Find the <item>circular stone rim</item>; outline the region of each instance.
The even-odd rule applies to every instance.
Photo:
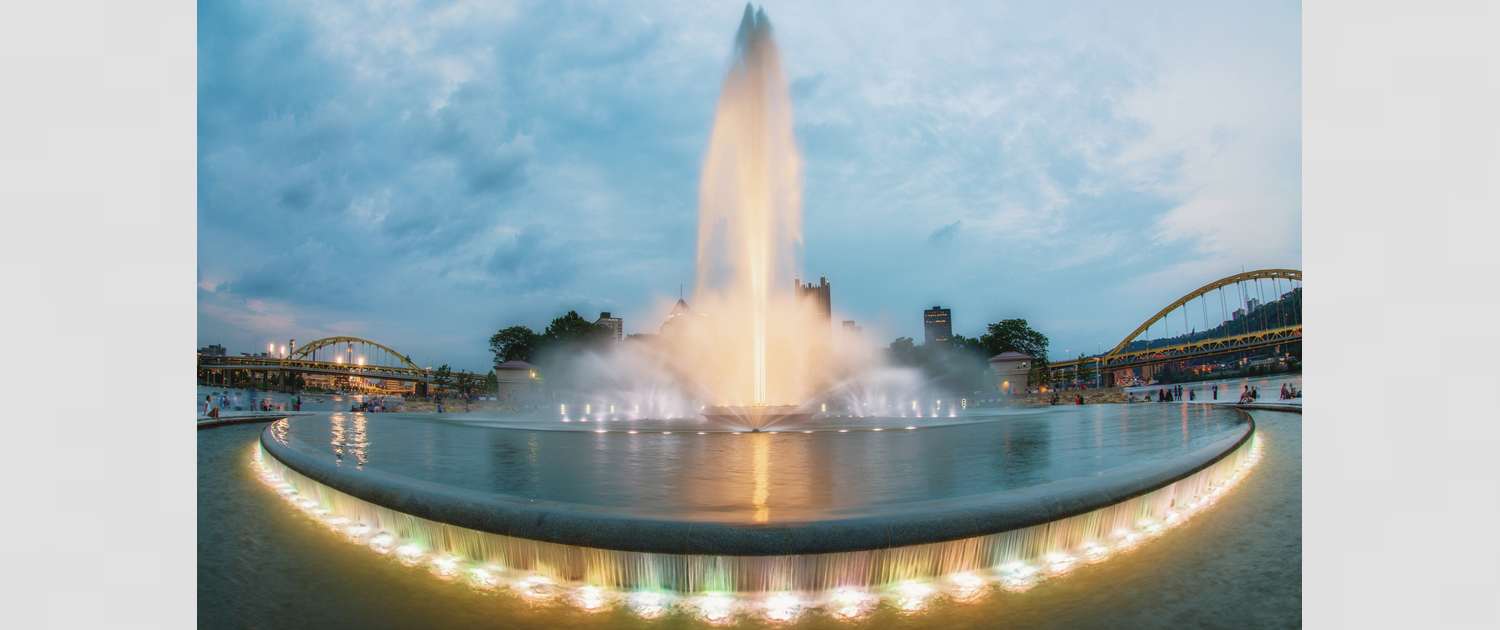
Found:
[[[1160,461],[1128,464],[1102,472],[1102,476],[1083,485],[1072,479],[1024,488],[941,501],[940,506],[878,515],[821,520],[756,523],[653,519],[620,516],[611,508],[518,498],[452,487],[375,470],[356,471],[336,466],[282,443],[273,436],[274,422],[261,432],[260,443],[266,453],[293,470],[332,489],[373,504],[427,520],[498,535],[543,542],[616,551],[682,555],[779,556],[879,550],[979,537],[1044,524],[1097,510],[1163,488],[1211,466],[1246,444],[1255,433],[1254,418],[1239,409],[1246,422],[1230,435],[1184,455]]]

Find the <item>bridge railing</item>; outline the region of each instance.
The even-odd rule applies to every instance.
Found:
[[[407,380],[432,381],[436,373],[404,367],[361,365],[353,365],[342,363],[266,357],[235,357],[198,355],[199,368],[214,369],[274,370],[296,372],[315,372],[329,374],[346,374],[351,376]],[[459,381],[483,381],[486,376],[466,373],[455,373],[450,376]]]

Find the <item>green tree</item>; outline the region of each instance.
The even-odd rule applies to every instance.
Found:
[[[987,353],[987,350],[980,338],[969,338],[962,335],[954,334],[951,340],[951,346],[954,351],[973,355],[978,358],[986,360],[994,355]]]
[[[909,337],[898,337],[889,346],[888,358],[892,365],[909,366],[914,366],[918,363],[913,339]]]
[[[990,357],[1009,351],[1019,352],[1035,358],[1045,358],[1049,341],[1046,336],[1030,328],[1025,319],[1006,319],[989,325],[986,333],[978,338],[979,343]]]
[[[496,362],[516,360],[529,361],[536,352],[543,341],[543,337],[537,334],[527,327],[518,325],[502,329],[489,338],[489,349],[495,356]]]
[[[979,337],[979,342],[990,357],[1009,351],[1019,352],[1033,358],[1032,366],[1028,374],[1028,385],[1046,385],[1051,383],[1050,366],[1047,356],[1048,337],[1030,328],[1025,319],[1007,319],[988,325],[986,334]]]
[[[567,343],[578,343],[586,345],[602,345],[613,340],[613,333],[607,326],[590,322],[578,315],[576,311],[569,311],[568,313],[553,320],[542,334],[548,344]]]
[[[454,381],[452,370],[447,364],[443,364],[434,371],[433,383],[439,391],[451,388]]]
[[[498,393],[499,389],[499,385],[497,375],[492,369],[484,379],[484,391],[491,393]]]
[[[1095,372],[1093,359],[1089,358],[1080,357],[1080,362],[1076,377],[1078,383],[1092,385]]]

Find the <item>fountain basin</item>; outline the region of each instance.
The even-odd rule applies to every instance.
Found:
[[[1007,430],[1007,424],[1048,422],[1048,416],[906,430],[870,426],[859,436],[832,429],[812,433],[708,434],[551,431],[452,426],[464,439],[445,440],[439,423],[382,415],[352,419],[366,425],[349,441],[349,416],[291,419],[270,425],[260,439],[262,466],[286,486],[304,510],[325,510],[358,525],[352,536],[384,535],[432,557],[465,558],[475,564],[540,574],[558,582],[634,590],[765,592],[782,590],[823,591],[851,585],[874,586],[998,567],[1125,541],[1169,524],[1232,479],[1250,458],[1254,426],[1241,411],[1196,406],[1191,424],[1177,405],[1172,410],[1135,408],[1134,416],[1087,422],[1074,410],[1051,414],[1054,433],[1075,441],[1062,425],[1101,426],[1100,439],[1038,460],[1036,435]],[[799,448],[810,449],[812,463],[826,467],[850,452],[878,452],[870,464],[890,459],[877,454],[885,445],[944,466],[946,461],[1031,462],[1029,474],[984,478],[972,486],[941,491],[909,470],[857,469],[849,479],[889,479],[923,487],[884,502],[878,484],[863,488],[840,480],[859,499],[765,502],[757,509],[712,510],[713,492],[666,502],[654,495],[615,497],[613,493],[589,494],[562,484],[566,471],[579,465],[570,450],[581,444],[667,465],[689,453],[776,453],[792,468]],[[489,445],[471,438],[487,433],[533,446],[521,459],[544,462],[554,487],[523,496],[485,491],[485,483],[514,483],[514,478],[477,483],[463,479],[488,479],[496,469],[455,473],[462,459],[443,456],[448,449],[484,454],[509,448],[504,440]],[[385,470],[369,452],[386,439],[426,433],[426,443],[386,442],[385,449],[398,451]],[[794,489],[767,476],[747,491],[753,497],[792,493]],[[655,458],[644,446],[673,440],[680,456]],[[995,436],[1009,455],[972,461]],[[328,433],[331,421],[335,442],[312,443],[308,436]],[[1012,487],[975,492],[1006,478],[1021,482]],[[727,478],[712,486],[732,495],[735,487]],[[1109,431],[1125,431],[1113,440],[1102,439]],[[581,482],[585,487],[604,482],[602,477]],[[931,450],[952,450],[948,459]],[[1097,457],[1108,464],[1088,467]]]
[[[715,406],[705,408],[701,413],[705,418],[732,426],[737,426],[753,431],[758,431],[784,424],[805,422],[811,418],[817,411],[809,407],[798,405],[748,405],[746,406]]]

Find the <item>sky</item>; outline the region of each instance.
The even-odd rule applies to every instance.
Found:
[[[743,2],[343,2],[262,0],[200,3],[198,10],[197,339],[238,353],[343,334],[373,340],[428,364],[488,370],[487,337],[508,325],[541,328],[566,311],[624,317],[625,333],[656,333],[683,285],[694,286],[698,181]],[[903,335],[922,341],[922,309],[951,308],[955,333],[977,337],[988,323],[1019,317],[1050,338],[1054,360],[1110,348],[1160,309],[1195,288],[1245,269],[1302,268],[1301,8],[1299,4],[946,2],[764,3],[791,87],[797,141],[803,158],[803,277],[829,279],[836,322],[855,319],[873,347]]]

